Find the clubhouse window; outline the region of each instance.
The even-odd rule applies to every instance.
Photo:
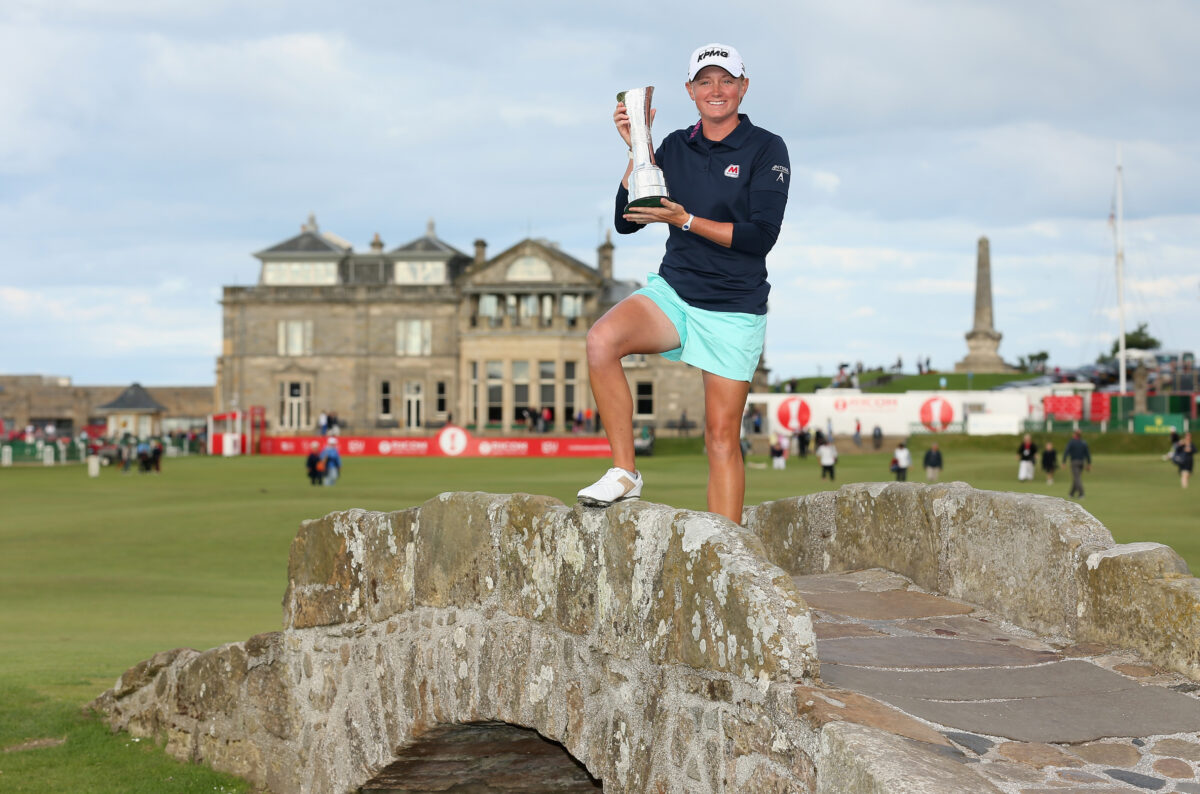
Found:
[[[513,422],[518,423],[525,422],[530,414],[530,369],[528,361],[511,361],[512,375],[513,401]]]
[[[487,424],[503,424],[503,375],[504,369],[502,361],[486,361],[487,417]]]
[[[379,389],[379,414],[381,418],[389,419],[392,418],[392,385],[390,381],[385,380],[380,382]]]
[[[654,393],[653,382],[640,381],[636,383],[635,413],[639,416],[652,416],[654,413]]]
[[[313,320],[280,320],[277,324],[277,352],[279,356],[294,356],[311,355],[313,347]]]
[[[431,356],[432,336],[432,324],[430,319],[403,319],[396,322],[396,355],[401,356]]]

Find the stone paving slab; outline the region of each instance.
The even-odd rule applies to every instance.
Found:
[[[879,593],[861,592],[807,593],[802,595],[811,608],[834,614],[866,619],[886,620],[966,614],[975,610],[972,606],[941,597],[915,591],[891,590]]]
[[[928,671],[868,669],[830,663],[822,664],[822,680],[845,689],[866,693],[918,717],[960,730],[1031,742],[1077,743],[1111,737],[1161,735],[1200,730],[1200,700],[1164,688],[1140,686],[1137,682],[1083,661],[1068,661],[1034,667]],[[892,658],[896,667],[910,666]]]
[[[1182,676],[1150,665],[1132,653],[1093,643],[1071,644],[1055,637],[1042,637],[994,618],[986,609],[925,593],[891,571],[873,570],[799,577],[813,612],[823,684],[875,698],[938,730],[961,750],[923,743],[924,750],[973,771],[983,788],[959,787],[962,792],[986,790],[989,782],[1005,794],[1154,791],[1200,794],[1200,700],[1197,685]],[[973,609],[954,614],[937,614],[944,602]],[[902,610],[926,607],[925,614],[904,616]],[[875,713],[868,703],[856,701],[858,711]]]
[[[796,575],[791,578],[802,594],[821,592],[856,591],[871,592],[880,592],[889,590],[906,589],[910,583],[903,575],[881,569],[865,569],[865,570],[827,574]]]
[[[1031,636],[1026,637],[1016,636],[1010,631],[992,622],[970,615],[954,615],[945,617],[929,617],[895,622],[894,627],[901,631],[919,634],[958,637],[977,640],[1019,644],[1023,647],[1034,647],[1050,650],[1051,646]]]
[[[1176,733],[1200,730],[1200,702],[1158,688],[1088,695],[1072,695],[996,701],[946,702],[894,695],[879,698],[908,713],[958,730],[1004,737],[1025,742],[1076,743],[1106,738]],[[1189,705],[1178,699],[1193,700]]]
[[[862,637],[885,636],[885,633],[857,623],[836,623],[820,622],[814,624],[814,633],[818,640],[848,637]]]
[[[1032,667],[935,671],[895,671],[846,666],[839,664],[823,664],[821,670],[822,679],[837,686],[885,698],[895,695],[945,701],[964,701],[1100,694],[1139,689],[1139,683],[1086,662],[1070,660]]]
[[[941,668],[1019,666],[1042,664],[1061,658],[1055,653],[1029,650],[1009,644],[985,642],[939,637],[903,636],[853,637],[819,641],[818,656],[825,663],[890,668]]]

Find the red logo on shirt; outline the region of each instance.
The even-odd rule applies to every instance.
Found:
[[[724,175],[728,177],[735,178],[739,177],[740,170],[740,166],[736,164],[728,166],[725,170]]]

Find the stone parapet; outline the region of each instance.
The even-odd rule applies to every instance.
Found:
[[[943,702],[945,684],[970,676],[946,674],[924,699],[911,672],[899,695],[875,667],[899,654],[936,653],[936,666],[1010,665],[1051,675],[1041,664],[1056,655],[1028,638],[1025,647],[995,639],[992,622],[961,616],[975,607],[906,588],[915,586],[986,607],[991,616],[1044,635],[1133,649],[1158,665],[1199,678],[1200,586],[1174,551],[1158,544],[1116,545],[1103,526],[1076,504],[1050,498],[978,491],[963,484],[897,484],[858,485],[748,508],[745,529],[716,516],[638,501],[594,511],[527,494],[445,493],[418,507],[391,513],[348,510],[303,523],[290,550],[283,630],[201,652],[183,648],[160,653],[134,666],[92,704],[113,728],[161,740],[170,754],[242,776],[273,792],[348,792],[405,774],[400,759],[417,756],[455,725],[481,737],[496,724],[532,730],[561,746],[610,792],[987,792],[1003,768],[971,763],[950,741],[992,741],[937,729],[928,713],[958,720],[963,701]],[[822,624],[828,679],[843,689],[819,681],[813,618],[802,591],[821,609],[850,614],[863,608],[863,594],[885,591],[891,616],[905,625],[893,636],[852,621]],[[923,636],[906,615],[935,615]],[[854,570],[836,584],[806,574]],[[988,674],[1011,684],[1023,673]],[[1060,671],[1084,664],[1058,661]]]
[[[1116,546],[1089,555],[1083,575],[1086,584],[1079,608],[1078,640],[1104,643],[1130,649],[1161,666],[1200,680],[1200,580],[1192,576],[1184,560],[1168,546],[1155,543],[1134,543]]]
[[[571,509],[545,497],[443,494],[418,508],[385,514],[352,509],[303,524],[291,548],[283,630],[200,653],[185,649],[162,653],[134,667],[92,705],[116,728],[163,740],[169,753],[239,775],[275,792],[339,792],[355,790],[388,767],[401,749],[444,725],[502,723],[529,728],[562,745],[611,791],[814,790],[818,737],[801,716],[791,692],[797,681],[817,686],[815,644],[808,610],[788,575],[767,562],[757,537],[723,518],[638,501],[602,511]]]
[[[816,660],[808,610],[785,572],[767,564],[757,536],[716,516],[642,502],[627,503],[603,512],[571,508],[543,495],[442,494],[418,508],[386,514],[352,510],[303,523],[289,557],[289,585],[284,601],[284,625],[291,630],[346,623],[373,623],[421,607],[496,610],[587,638],[608,652],[630,660],[645,654],[656,664],[684,664],[697,669],[738,675],[749,681],[813,679]]]
[[[981,605],[1009,622],[1038,633],[1061,636],[1077,642],[1098,641],[1138,652],[1160,666],[1200,679],[1200,584],[1175,552],[1158,544],[1115,544],[1109,531],[1079,504],[1052,497],[976,490],[965,484],[867,483],[843,486],[840,490],[770,502],[747,509],[745,524],[759,536],[770,561],[798,575],[879,567],[903,574],[922,588]]]

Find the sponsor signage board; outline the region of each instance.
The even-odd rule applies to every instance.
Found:
[[[551,437],[536,435],[513,437],[475,437],[462,428],[448,425],[431,437],[385,437],[337,436],[337,446],[342,456],[413,457],[437,456],[450,457],[609,457],[613,452],[604,437]],[[327,443],[329,437],[315,436],[263,437],[258,452],[265,455],[308,455],[314,443],[320,448]]]
[[[1173,432],[1178,432],[1182,433],[1185,419],[1183,414],[1147,414],[1134,416],[1134,429],[1135,433],[1168,435]]]
[[[749,395],[748,404],[762,411],[767,426],[765,431],[791,435],[806,427],[811,431],[832,426],[835,436],[850,436],[859,423],[863,437],[869,437],[876,425],[887,435],[906,435],[912,433],[949,433],[964,432],[970,417],[994,415],[1005,417],[994,426],[1007,428],[1031,416],[1032,405],[1028,396],[1021,393],[966,391],[911,392],[896,394],[866,394],[851,390],[836,389],[807,394],[770,393]]]

